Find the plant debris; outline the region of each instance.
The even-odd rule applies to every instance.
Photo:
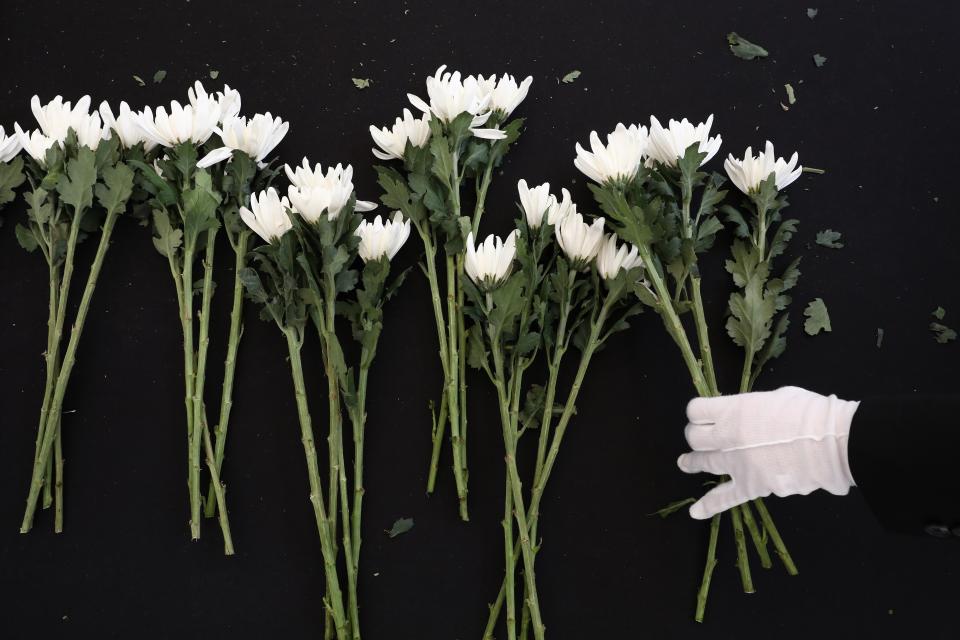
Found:
[[[390,530],[385,530],[389,538],[394,538],[410,531],[414,526],[414,518],[398,518],[393,524]]]
[[[140,76],[136,75],[132,76],[134,80],[138,85],[138,86],[143,87],[147,84],[145,82]]]
[[[816,8],[807,8],[806,13],[808,18],[812,20],[816,17],[818,13],[818,9]]]
[[[787,96],[788,104],[792,105],[796,103],[796,98],[794,89],[790,83],[784,85]]]
[[[360,89],[364,89],[370,86],[371,82],[369,78],[364,79],[362,78],[351,78],[352,81],[356,88]]]
[[[731,52],[738,57],[745,60],[752,60],[756,58],[764,58],[769,55],[767,50],[761,46],[751,42],[740,36],[735,32],[731,32],[727,34],[727,39]]]
[[[562,81],[564,83],[573,83],[582,73],[578,70],[573,70],[563,76]]]
[[[828,311],[826,306],[821,298],[816,298],[808,304],[804,311],[804,315],[807,319],[804,324],[804,329],[807,334],[812,336],[818,334],[820,331],[831,332],[832,328]]]
[[[840,249],[844,247],[844,244],[840,241],[843,235],[839,232],[830,229],[826,229],[818,232],[816,236],[816,244],[833,249]]]
[[[167,74],[167,71],[161,69],[156,72],[153,76],[153,83],[161,83],[165,78]]]
[[[813,56],[813,60],[817,68],[823,67],[828,58],[816,52]]]

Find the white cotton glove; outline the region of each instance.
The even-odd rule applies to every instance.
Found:
[[[709,472],[718,475],[729,475],[731,480],[716,486],[690,507],[690,515],[696,519],[704,519],[755,498],[774,494],[781,497],[796,494],[806,495],[819,488],[836,495],[845,495],[854,484],[847,459],[848,437],[853,416],[860,403],[840,400],[834,395],[827,397],[796,387],[785,387],[771,392],[758,392],[691,400],[687,407],[686,439],[693,451],[679,456],[678,465],[685,473]]]

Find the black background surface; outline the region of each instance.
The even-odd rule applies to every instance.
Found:
[[[583,178],[573,167],[574,143],[623,122],[714,114],[725,144],[709,166],[719,170],[723,156],[773,138],[782,155],[798,149],[803,164],[827,169],[790,186],[791,214],[803,221],[792,252],[805,254],[787,352],[759,382],[763,389],[790,383],[852,399],[878,393],[954,391],[957,345],[936,345],[926,327],[933,307],[947,307],[947,324],[959,325],[955,153],[960,65],[956,52],[957,11],[948,3],[819,3],[819,16],[808,20],[805,2],[598,3],[202,2],[112,3],[3,1],[0,11],[0,123],[32,126],[30,96],[127,100],[135,107],[183,99],[194,78],[240,89],[245,114],[268,110],[291,121],[291,132],[278,151],[284,161],[351,162],[360,198],[377,199],[367,125],[393,122],[410,90],[424,97],[423,79],[443,62],[468,73],[534,75],[531,93],[518,111],[529,125],[490,190],[485,230],[503,232],[512,225],[517,178],[571,188],[582,210],[595,210]],[[30,535],[18,535],[42,390],[46,311],[46,266],[18,248],[12,229],[24,208],[8,206],[0,238],[0,631],[5,638],[99,637],[140,638],[319,637],[323,572],[281,335],[248,307],[225,475],[238,556],[223,558],[217,525],[207,520],[200,543],[189,543],[179,330],[173,286],[145,228],[121,222],[101,278],[65,405],[66,532],[53,535],[51,514],[43,512]],[[884,534],[856,492],[846,499],[823,495],[774,501],[772,510],[802,572],[797,578],[753,565],[758,594],[741,594],[728,525],[722,531],[720,559],[704,627],[690,620],[704,555],[707,528],[679,514],[665,521],[644,514],[699,490],[700,478],[684,477],[673,464],[682,447],[683,407],[693,391],[679,357],[654,315],[647,314],[594,360],[545,502],[538,573],[544,615],[551,638],[809,638],[812,632],[828,637],[955,637],[959,542]],[[447,457],[435,497],[423,496],[429,449],[429,402],[441,385],[425,280],[413,276],[389,308],[370,393],[361,587],[366,638],[478,639],[502,574],[502,454],[494,395],[483,378],[471,377],[470,524],[458,521]],[[724,387],[736,385],[740,355],[720,328],[729,281],[717,261],[705,286]],[[828,303],[835,331],[811,339],[800,331],[801,307],[818,295]],[[210,381],[218,379],[228,320],[226,288],[217,294]],[[730,55],[723,36],[733,30],[768,47],[769,59],[747,62]],[[847,247],[834,252],[813,244],[817,230],[842,230]],[[381,532],[402,515],[416,518],[413,531],[392,541]],[[323,416],[322,383],[313,350],[314,414]],[[780,107],[789,81],[799,100],[787,113]],[[419,246],[413,237],[397,261],[415,262]],[[573,85],[557,81],[572,68],[583,72]],[[218,281],[230,286],[226,248]],[[356,90],[350,77],[370,77],[370,89]],[[169,71],[162,85],[149,82],[158,68]],[[810,57],[817,51],[829,59],[819,70]],[[882,348],[876,348],[876,328],[886,330]],[[94,246],[86,245],[80,261],[87,265]]]

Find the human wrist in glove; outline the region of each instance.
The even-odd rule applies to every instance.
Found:
[[[690,515],[697,519],[704,519],[755,498],[774,494],[780,497],[797,494],[806,495],[819,488],[836,495],[845,495],[855,483],[847,460],[848,439],[852,420],[859,403],[841,400],[834,396],[824,396],[796,387],[784,387],[773,391],[714,397],[694,398],[687,406],[688,424],[685,431],[687,442],[693,451],[679,456],[678,465],[685,473],[709,472],[718,475],[729,475],[731,480],[718,485],[690,507]]]

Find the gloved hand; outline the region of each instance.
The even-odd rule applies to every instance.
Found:
[[[860,403],[840,400],[834,395],[827,397],[796,387],[784,387],[770,392],[757,392],[691,400],[687,407],[686,439],[693,451],[680,456],[677,462],[681,470],[687,473],[707,472],[719,475],[728,474],[732,479],[717,486],[690,507],[690,515],[696,519],[704,519],[755,498],[773,494],[780,496],[809,493],[822,488],[835,495],[846,495],[855,484],[847,460],[848,437],[853,416]]]

